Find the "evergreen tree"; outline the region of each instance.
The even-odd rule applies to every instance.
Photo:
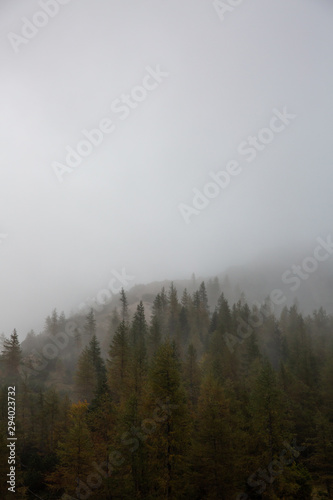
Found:
[[[14,329],[9,339],[5,339],[3,344],[2,355],[2,359],[4,366],[5,371],[5,375],[9,377],[16,377],[18,374],[18,370],[20,362],[22,358],[22,353],[16,329]]]
[[[189,419],[186,407],[186,399],[184,390],[181,383],[180,370],[180,363],[175,352],[175,348],[170,341],[166,340],[161,346],[153,360],[149,376],[149,391],[147,411],[155,416],[154,432],[151,432],[147,440],[147,444],[149,451],[149,463],[150,467],[149,474],[151,493],[154,492],[155,497],[169,499],[186,498],[184,476],[187,468],[186,461],[189,442],[189,432],[190,428]]]
[[[179,317],[180,337],[181,343],[182,345],[186,345],[188,341],[190,333],[191,327],[190,329],[190,324],[189,322],[187,309],[183,306],[182,305],[180,312]]]
[[[155,355],[161,343],[161,327],[159,322],[156,316],[153,316],[151,320],[151,324],[149,328],[149,332],[147,342],[148,351],[148,355],[150,359]]]
[[[54,336],[58,333],[59,329],[58,320],[58,314],[56,309],[55,308],[52,312],[50,327],[50,333],[53,337]]]
[[[268,360],[264,360],[261,364],[259,360],[253,369],[253,377],[251,385],[250,402],[250,408],[252,419],[253,436],[255,436],[255,445],[256,449],[262,450],[261,461],[265,455],[267,462],[272,461],[275,454],[281,450],[285,439],[289,440],[291,436],[290,429],[290,424],[287,418],[285,403],[283,395],[278,385],[277,377]]]
[[[66,322],[66,318],[64,312],[62,311],[58,319],[58,328],[60,332],[64,332],[65,330]]]
[[[85,320],[84,329],[86,335],[90,340],[96,333],[96,322],[94,312],[95,311],[91,308],[89,313],[86,316]]]
[[[88,351],[91,361],[93,367],[95,372],[97,384],[96,390],[100,391],[105,389],[106,381],[106,370],[104,361],[101,355],[101,351],[100,346],[95,334],[94,334],[92,338],[89,343]]]
[[[170,336],[178,339],[179,327],[179,306],[177,290],[172,281],[168,294],[169,313],[168,318],[168,333]]]
[[[47,479],[50,486],[57,491],[65,490],[67,494],[75,496],[78,499],[85,499],[91,490],[86,483],[88,475],[92,473],[92,463],[94,459],[93,448],[91,437],[86,420],[86,415],[88,408],[87,403],[80,402],[72,405],[69,416],[70,418],[70,425],[62,441],[58,443],[57,452],[59,462],[54,473],[49,474]]]
[[[75,375],[75,383],[77,395],[78,399],[82,400],[86,400],[89,402],[92,400],[98,385],[97,373],[93,364],[91,356],[88,347],[85,347],[80,356],[77,365],[77,369]]]
[[[235,491],[235,483],[237,476],[237,461],[242,440],[237,436],[238,428],[234,424],[229,402],[221,385],[212,375],[208,375],[203,382],[200,393],[197,417],[194,430],[194,447],[191,459],[195,471],[192,497],[225,500],[235,497],[231,494]]]
[[[76,350],[77,353],[79,353],[82,347],[82,337],[80,332],[78,328],[75,328],[74,333],[74,343]]]
[[[313,452],[309,460],[309,464],[311,471],[315,477],[320,478],[320,481],[326,486],[327,496],[329,498],[333,498],[333,422],[328,420],[322,413],[317,412],[315,419],[315,426],[316,432],[314,438],[308,440],[311,444]]]
[[[146,335],[147,337],[148,326],[145,317],[144,307],[141,300],[134,315],[130,331],[130,344],[132,352],[130,367],[131,369],[131,377],[132,379],[131,384],[136,394],[141,393],[147,368]]]
[[[204,311],[208,312],[209,308],[208,303],[208,298],[205,283],[203,280],[202,283],[200,285],[199,292],[200,304]]]
[[[164,286],[161,291],[155,298],[153,303],[152,314],[152,321],[155,325],[159,324],[158,325],[162,340],[167,333],[167,323],[168,301],[165,293]]]
[[[130,357],[129,336],[129,330],[124,320],[122,321],[117,329],[112,341],[109,352],[109,358],[107,362],[108,368],[107,372],[108,380],[108,384],[113,398],[115,402],[119,403],[122,398],[127,394],[129,383]]]
[[[128,302],[126,294],[124,290],[124,288],[122,288],[120,293],[121,311],[121,320],[126,323],[129,321],[129,315]]]
[[[182,307],[186,310],[190,305],[191,299],[190,295],[188,293],[186,288],[185,288],[182,295],[181,302]]]
[[[120,315],[119,314],[116,308],[114,308],[112,312],[112,313],[109,326],[109,338],[112,339],[121,321]]]
[[[187,390],[189,402],[194,408],[196,405],[198,400],[200,388],[201,375],[201,371],[197,359],[197,354],[196,350],[191,343],[188,348],[187,355],[184,365],[184,376],[185,386]]]

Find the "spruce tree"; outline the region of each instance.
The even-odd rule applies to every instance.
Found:
[[[9,339],[5,339],[3,343],[2,356],[3,364],[4,362],[5,375],[9,377],[13,377],[18,375],[18,370],[20,362],[22,358],[22,353],[16,329],[14,329]]]
[[[141,300],[134,315],[130,330],[130,344],[132,353],[130,366],[131,370],[131,385],[136,394],[140,394],[142,390],[147,369],[147,362],[146,341],[148,326],[145,317],[144,306]]]
[[[224,500],[228,500],[236,497],[231,493],[235,491],[234,487],[237,476],[236,471],[239,449],[242,444],[239,436],[237,436],[238,430],[234,423],[234,418],[230,409],[230,403],[221,384],[211,375],[207,375],[202,383],[198,405],[198,411],[193,432],[193,438],[194,442],[191,462],[194,469],[194,482],[193,486],[198,498],[206,498]]]
[[[129,321],[129,315],[128,302],[126,294],[124,290],[124,288],[122,288],[120,293],[121,311],[121,320],[126,323]]]
[[[188,395],[188,399],[192,407],[195,408],[198,400],[200,388],[201,375],[201,371],[198,363],[197,356],[197,352],[194,346],[191,343],[188,348],[187,354],[183,369],[185,386]]]
[[[77,367],[75,375],[75,381],[76,393],[79,400],[85,400],[91,402],[97,388],[98,383],[96,370],[95,370],[88,347],[85,347],[80,356],[78,360]]]
[[[92,338],[89,343],[88,350],[89,355],[93,366],[95,371],[97,383],[97,390],[102,390],[105,388],[106,380],[106,370],[104,361],[101,355],[101,351],[99,343],[95,334],[94,334]]]
[[[129,385],[130,367],[129,329],[124,320],[122,321],[116,331],[111,343],[109,353],[109,357],[107,361],[107,371],[108,385],[112,395],[112,397],[117,404],[127,395]]]
[[[86,336],[90,339],[95,335],[96,331],[96,322],[94,312],[95,311],[91,308],[89,313],[86,316],[85,320],[84,329]]]
[[[290,440],[291,435],[290,430],[290,423],[287,417],[285,399],[281,390],[278,384],[277,376],[268,360],[264,360],[261,362],[258,360],[253,366],[253,376],[249,378],[250,402],[250,410],[252,418],[252,424],[253,436],[255,436],[255,446],[257,450],[261,450],[262,456],[266,456],[265,460],[269,462],[273,460],[275,454],[281,451],[284,439]]]
[[[186,404],[186,396],[182,386],[180,373],[181,366],[176,354],[174,345],[167,339],[161,346],[153,360],[149,376],[149,387],[147,411],[155,421],[147,439],[147,446],[149,450],[149,476],[151,493],[155,494],[156,498],[175,499],[184,497],[186,484],[183,479],[187,469],[187,455],[189,443],[190,422]]]

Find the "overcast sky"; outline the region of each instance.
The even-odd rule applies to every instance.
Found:
[[[0,0],[1,39],[0,118],[1,147],[0,198],[0,330],[9,335],[15,326],[22,339],[31,327],[38,333],[52,308],[68,311],[108,284],[114,270],[134,276],[132,284],[156,280],[215,274],[232,265],[245,263],[276,246],[294,248],[309,244],[332,231],[333,83],[333,3],[329,0],[246,0],[224,12],[209,0],[62,0],[63,6],[53,0]],[[105,131],[92,136],[100,144],[91,146],[83,132],[98,128],[102,123]],[[212,182],[212,172],[229,171],[220,187]],[[67,153],[80,150],[84,156],[76,157],[77,167],[66,162]],[[196,190],[209,192],[215,198],[201,198]]]

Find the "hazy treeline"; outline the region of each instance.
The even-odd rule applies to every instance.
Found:
[[[198,289],[191,294],[185,290],[180,298],[174,284],[154,296],[151,317],[147,319],[142,301],[130,314],[126,294],[122,290],[119,307],[110,315],[107,338],[100,339],[97,335],[98,325],[93,310],[86,315],[83,325],[72,334],[64,351],[36,375],[21,368],[34,365],[39,339],[32,333],[24,344],[27,351],[23,353],[15,331],[4,343],[1,359],[1,447],[0,464],[1,478],[8,472],[6,441],[7,413],[7,386],[16,384],[17,390],[17,498],[67,499],[71,497],[79,499],[233,499],[243,500],[247,498],[290,499],[333,498],[333,318],[320,309],[304,318],[295,307],[284,308],[279,318],[270,313],[267,302],[261,309],[250,307],[244,299],[230,305],[222,292],[213,311],[210,307],[205,282]],[[66,317],[55,312],[46,321],[47,334],[56,335],[65,328]],[[5,482],[0,483],[0,498],[10,498]],[[252,325],[248,335],[240,335],[239,324]]]

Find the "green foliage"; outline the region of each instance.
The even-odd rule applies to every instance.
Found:
[[[221,292],[218,279],[207,283],[192,281],[179,297],[175,284],[157,294],[153,302],[151,318],[147,321],[144,305],[140,301],[130,318],[126,293],[122,290],[120,294],[121,311],[114,309],[111,318],[102,317],[98,329],[93,309],[83,320],[83,336],[76,325],[66,348],[59,357],[47,363],[38,376],[16,379],[22,356],[16,331],[4,342],[1,356],[0,425],[0,472],[5,475],[7,466],[6,432],[8,421],[8,386],[17,384],[16,414],[18,498],[42,498],[49,500],[64,498],[170,500],[224,500],[246,498],[311,500],[314,491],[320,492],[322,498],[333,498],[333,318],[320,309],[304,319],[296,307],[284,308],[279,319],[272,313],[269,301],[251,308],[242,297],[236,304],[229,304],[230,285],[226,279]],[[27,364],[33,367],[46,339],[30,333],[26,343],[30,352],[24,354]],[[55,310],[47,319],[45,331],[50,338],[65,330],[66,317]],[[6,498],[6,489],[0,484],[0,498]]]
[[[20,344],[16,330],[15,328],[9,339],[4,339],[1,359],[4,367],[5,372],[5,376],[9,378],[17,377],[18,373],[18,369],[22,356]]]

